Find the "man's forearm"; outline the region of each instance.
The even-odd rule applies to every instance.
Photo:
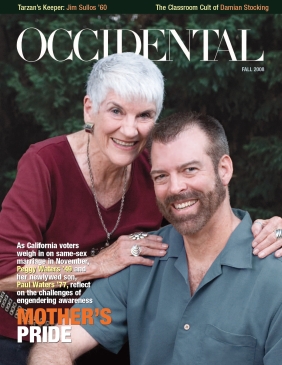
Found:
[[[98,345],[98,343],[84,328],[79,325],[72,325],[71,328],[71,342],[59,342],[55,343],[51,342],[47,343],[38,343],[34,345],[30,353],[29,358],[28,365],[72,365],[75,359],[84,353],[88,351]],[[62,326],[58,326],[59,328]]]
[[[72,365],[74,360],[71,355],[69,347],[63,343],[59,342],[57,343],[39,343],[34,345],[29,355],[28,361],[28,365]]]

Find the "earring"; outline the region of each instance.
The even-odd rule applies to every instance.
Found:
[[[83,127],[85,131],[85,132],[93,134],[94,128],[94,124],[92,123],[85,123]]]

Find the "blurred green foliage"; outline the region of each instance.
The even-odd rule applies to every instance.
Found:
[[[282,193],[281,179],[282,139],[282,85],[282,15],[185,15],[181,14],[167,15],[115,15],[93,16],[87,14],[71,15],[60,14],[56,15],[0,15],[0,59],[1,73],[0,86],[1,90],[0,103],[0,199],[4,197],[15,176],[16,162],[30,144],[55,135],[67,133],[80,129],[83,123],[82,103],[85,92],[85,82],[93,62],[83,62],[74,55],[73,61],[57,62],[47,54],[38,62],[26,62],[19,57],[16,48],[17,37],[25,28],[36,27],[48,38],[52,31],[61,28],[72,30],[73,38],[81,29],[86,29],[80,39],[79,49],[82,59],[89,60],[99,51],[99,58],[103,57],[103,29],[109,29],[109,54],[117,51],[116,29],[129,29],[142,36],[142,29],[166,29],[164,37],[159,31],[150,31],[149,44],[154,43],[158,37],[158,51],[151,45],[148,53],[151,59],[160,59],[166,52],[172,61],[156,62],[166,78],[166,95],[163,116],[176,111],[195,110],[215,116],[224,126],[230,143],[231,155],[235,165],[235,173],[230,188],[232,205],[249,210],[253,216],[262,218],[281,214],[278,196]],[[189,29],[219,29],[220,38],[212,30],[209,34],[209,60],[216,56],[217,62],[203,62],[203,33],[198,31],[190,41],[190,62],[171,34],[168,48],[169,29],[175,29],[188,49],[189,42]],[[241,59],[241,29],[248,29],[248,59],[258,59],[264,50],[264,62],[231,62],[224,39],[220,45],[220,52],[216,52],[224,29],[226,29],[238,60]],[[54,49],[58,60],[67,58],[72,48],[72,41],[67,33],[61,30],[54,40]],[[32,61],[38,57],[40,48],[40,39],[37,32],[28,32],[23,41],[24,52]],[[135,51],[135,38],[131,32],[123,31],[123,51]],[[242,67],[264,67],[264,72],[242,72]],[[98,30],[98,38],[89,30]]]

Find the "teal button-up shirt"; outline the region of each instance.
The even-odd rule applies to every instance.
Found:
[[[98,342],[113,352],[118,352],[124,342],[129,338],[131,365],[249,365],[253,364],[282,365],[282,262],[272,255],[262,260],[252,255],[252,246],[251,220],[248,213],[238,210],[234,211],[242,221],[231,235],[225,247],[209,269],[193,296],[190,295],[186,254],[182,236],[170,225],[155,232],[163,237],[163,241],[170,245],[165,257],[155,259],[153,267],[134,265],[106,279],[97,280],[82,296],[93,299],[92,308],[111,308],[112,324],[103,326],[97,317],[94,324],[83,326]],[[74,307],[89,307],[89,304],[81,304]]]

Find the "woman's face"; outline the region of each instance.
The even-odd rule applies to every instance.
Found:
[[[144,148],[148,135],[154,124],[156,113],[156,108],[155,104],[140,100],[128,101],[122,98],[112,91],[109,91],[105,99],[101,104],[98,112],[93,113],[93,105],[88,95],[84,100],[84,114],[85,122],[94,123],[94,130],[93,137],[95,140],[95,145],[107,160],[117,166],[125,166],[130,164]]]

